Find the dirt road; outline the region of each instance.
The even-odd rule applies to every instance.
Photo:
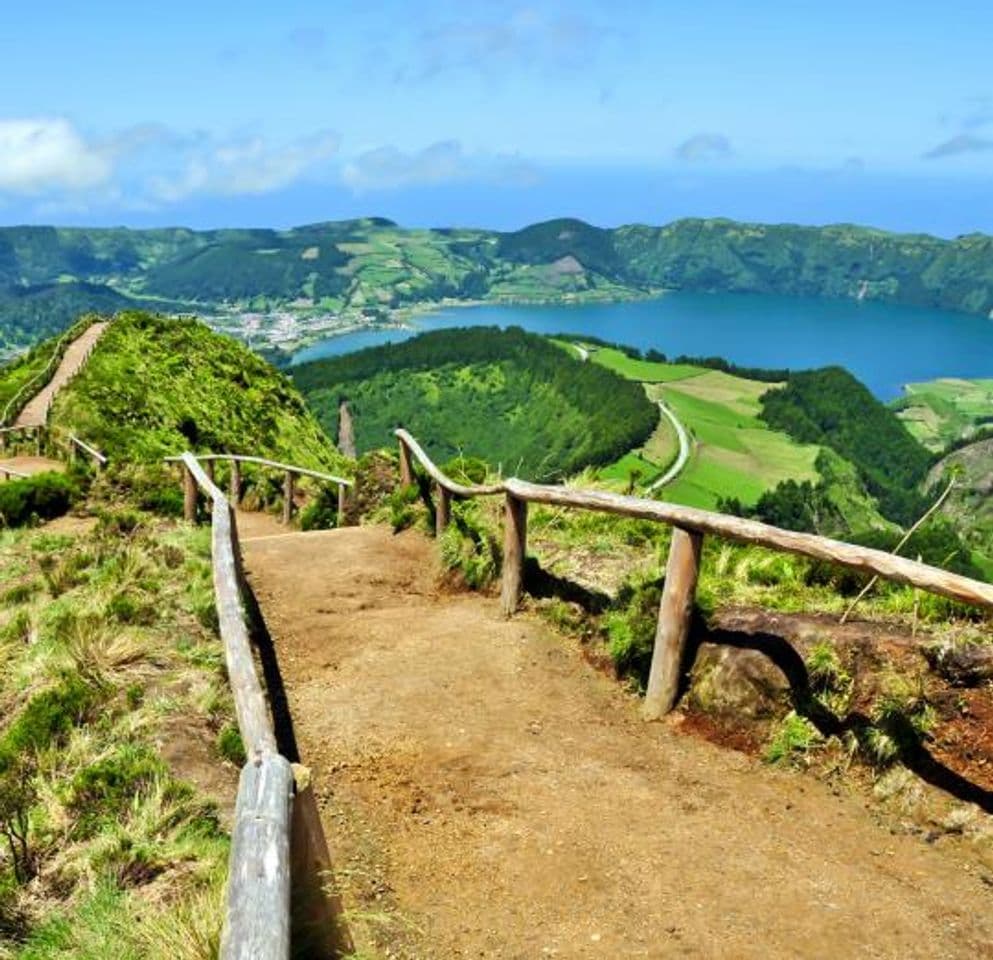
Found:
[[[245,540],[246,563],[280,656],[303,760],[312,767],[354,937],[371,956],[542,958],[975,958],[993,955],[992,881],[954,849],[935,848],[878,824],[855,797],[836,796],[821,782],[782,772],[638,718],[636,700],[581,660],[577,651],[526,614],[505,622],[492,599],[438,592],[434,545],[418,535],[375,527]]]
[[[92,324],[74,341],[68,346],[51,380],[26,404],[12,426],[18,427],[43,426],[47,421],[47,414],[55,395],[78,371],[86,361],[91,351],[107,327],[107,322],[98,322]]]

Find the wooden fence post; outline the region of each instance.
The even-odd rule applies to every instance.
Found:
[[[344,484],[338,484],[337,493],[337,526],[340,527],[343,525],[345,517],[346,493],[346,488]]]
[[[288,525],[291,521],[293,514],[294,482],[294,476],[293,472],[288,470],[285,475],[284,488],[283,523]]]
[[[192,472],[184,463],[183,468],[184,496],[184,519],[189,522],[193,522],[196,518],[197,500],[197,484]]]
[[[205,473],[212,483],[215,481],[215,460],[205,460],[203,463]]]
[[[674,527],[668,558],[650,671],[643,709],[645,720],[657,720],[675,706],[686,643],[689,633],[699,569],[703,535]]]
[[[404,487],[411,485],[414,481],[414,477],[410,451],[408,449],[403,439],[399,439],[400,484]]]
[[[526,554],[527,522],[527,502],[507,493],[505,504],[505,530],[501,603],[502,613],[508,617],[516,611],[522,592],[524,562]]]
[[[232,460],[229,484],[229,498],[233,506],[237,507],[240,502],[241,485],[240,468],[240,463],[236,460]]]
[[[450,521],[451,515],[451,494],[443,485],[437,484],[436,515],[436,537],[440,538],[443,534]]]

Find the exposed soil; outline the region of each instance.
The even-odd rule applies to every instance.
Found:
[[[854,796],[837,796],[822,782],[770,769],[747,757],[639,720],[637,702],[529,614],[505,621],[493,599],[439,592],[434,545],[414,532],[395,536],[382,527],[256,538],[242,531],[247,567],[276,644],[303,760],[311,767],[356,945],[400,958],[486,957],[969,958],[993,955],[990,880],[962,849],[889,833]]]
[[[56,394],[78,371],[85,363],[91,351],[107,327],[107,322],[98,322],[92,324],[75,340],[68,346],[52,378],[26,405],[16,419],[13,426],[17,427],[40,426],[46,423],[49,408]]]
[[[21,474],[32,475],[39,473],[51,471],[65,471],[65,465],[60,461],[45,457],[24,455],[0,460],[0,469],[9,469]]]

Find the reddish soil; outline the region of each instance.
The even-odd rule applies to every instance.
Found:
[[[990,889],[956,849],[885,831],[858,801],[801,775],[772,771],[750,758],[639,720],[637,702],[583,661],[578,651],[527,614],[506,622],[492,599],[438,592],[434,545],[414,533],[400,535],[376,527],[254,539],[243,536],[247,566],[275,641],[304,761],[311,766],[336,864],[335,871],[358,947],[397,957],[787,957],[962,958],[993,955]]]

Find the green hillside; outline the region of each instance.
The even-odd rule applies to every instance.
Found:
[[[393,444],[392,430],[400,423],[411,430],[435,459],[442,462],[460,453],[481,457],[506,473],[551,480],[590,465],[608,463],[652,434],[659,413],[640,387],[599,366],[576,363],[554,344],[518,329],[476,328],[430,332],[408,341],[294,367],[292,377],[327,430],[337,435],[339,400],[347,398],[354,421],[358,452]]]
[[[932,451],[939,451],[951,444],[973,436],[979,431],[993,424],[993,379],[940,378],[929,382],[906,384],[905,395],[891,405],[912,435]]]
[[[289,332],[276,322],[261,328],[269,343],[299,342],[353,324],[401,318],[411,307],[449,300],[560,302],[625,299],[667,289],[752,292],[881,300],[983,314],[993,309],[993,238],[975,234],[950,241],[922,235],[902,235],[847,225],[820,228],[739,223],[727,220],[682,220],[663,227],[633,225],[604,230],[573,219],[557,219],[508,233],[468,229],[404,229],[387,220],[372,218],[301,226],[290,230],[238,229],[212,231],[29,227],[0,228],[0,350],[21,347],[65,326],[78,311],[121,309],[138,301],[168,312],[209,311],[241,331],[245,313],[283,311],[292,321]]]
[[[316,468],[340,465],[341,459],[287,378],[245,347],[193,320],[175,320],[138,311],[119,315],[101,339],[82,372],[57,397],[51,416],[52,425],[75,432],[116,460],[152,461],[187,450],[250,453]]]

